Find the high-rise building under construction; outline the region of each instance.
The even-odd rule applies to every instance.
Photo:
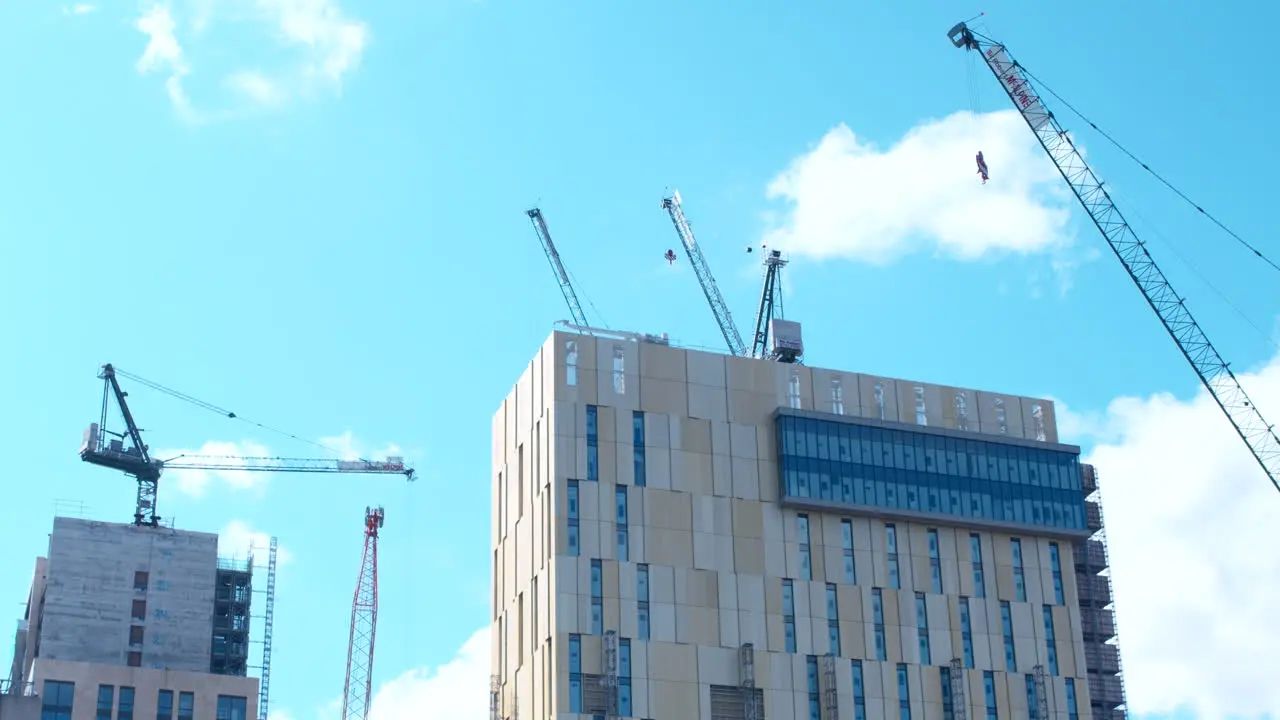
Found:
[[[493,418],[493,664],[491,718],[577,718],[834,720],[838,718],[1123,718],[1123,694],[1107,578],[1095,574],[1106,567],[1094,471],[1079,462],[1079,448],[1059,443],[1051,401],[672,347],[663,338],[602,331],[583,334],[553,332]]]
[[[57,516],[54,521],[47,557],[38,558],[24,617],[19,621],[6,691],[0,700],[10,707],[4,719],[85,720],[152,718],[159,720],[246,720],[257,715],[259,679],[247,675],[253,568],[250,560],[219,559],[217,534]]]

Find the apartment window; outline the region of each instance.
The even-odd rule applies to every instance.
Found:
[[[1061,605],[1065,604],[1064,597],[1063,583],[1059,548],[1058,544],[1051,542],[1049,546],[1050,557],[1055,604]]]
[[[580,556],[579,519],[579,484],[577,480],[569,480],[567,491],[568,530],[567,541],[569,556]]]
[[[615,492],[617,560],[626,562],[629,558],[628,494],[626,486],[616,486]]]
[[[178,716],[177,720],[193,720],[194,714],[194,693],[190,692],[179,692]]]
[[[952,689],[952,681],[951,668],[945,666],[940,668],[940,685],[942,704],[943,720],[954,720],[954,709]]]
[[[619,395],[625,394],[625,357],[624,350],[620,347],[615,346],[613,350],[613,367],[612,372],[614,392]]]
[[[995,398],[993,401],[994,408],[999,434],[1007,434],[1007,414],[1004,406],[1004,402],[1002,398]]]
[[[524,626],[524,593],[518,593],[517,599],[517,668],[522,667],[524,656],[524,641],[525,637]]]
[[[133,715],[135,700],[135,688],[123,686],[119,688],[118,701],[116,720],[133,720]],[[243,711],[240,716],[231,720],[244,720]],[[217,720],[224,720],[220,716]]]
[[[807,514],[799,514],[797,517],[797,538],[799,546],[801,578],[805,580],[812,580],[811,553],[809,522],[809,518]]]
[[[962,392],[955,394],[954,403],[955,417],[957,429],[964,430],[968,430],[967,401],[965,394]]]
[[[1065,681],[1065,691],[1068,716],[1068,720],[1078,720],[1078,713],[1075,684],[1074,679],[1068,677]]]
[[[896,537],[896,527],[892,524],[885,524],[887,555],[887,565],[889,577],[890,588],[895,589],[900,589],[900,584],[898,557],[898,551]]]
[[[962,647],[964,663],[967,668],[974,668],[974,660],[972,636],[970,613],[969,598],[961,596],[959,609],[962,635]]]
[[[827,583],[826,588],[826,601],[828,622],[829,642],[830,653],[836,656],[841,655],[837,588],[835,584]]]
[[[145,593],[147,591],[149,582],[149,572],[145,571],[136,571],[134,575],[134,588],[136,592],[141,592]]]
[[[918,425],[924,426],[928,426],[927,415],[927,408],[924,396],[924,388],[921,386],[915,386],[914,390],[915,398],[915,407],[916,421]]]
[[[907,664],[897,664],[897,677],[899,704],[899,716],[900,720],[910,720],[911,716],[909,689],[907,673]]]
[[[882,590],[879,588],[872,588],[873,619],[874,633],[876,651],[876,659],[880,661],[885,661],[887,656],[886,652],[885,629]]]
[[[856,584],[856,570],[854,556],[852,522],[849,518],[841,520],[841,535],[844,582],[850,584]]]
[[[649,615],[649,564],[637,564],[637,573],[638,627],[638,638],[646,641],[650,638]]]
[[[634,455],[633,464],[634,484],[638,487],[646,487],[645,424],[645,414],[641,411],[633,411],[633,451]]]
[[[822,720],[821,715],[821,705],[820,688],[818,672],[818,665],[816,656],[811,655],[806,657],[809,716],[810,720]]]
[[[517,454],[517,520],[522,519],[525,503],[525,490],[524,453],[523,443],[518,445]]]
[[[1016,538],[1012,538],[1010,542],[1016,598],[1017,602],[1026,602],[1026,592],[1023,567],[1022,547],[1020,539]]]
[[[629,639],[620,639],[618,651],[618,672],[619,678],[618,713],[622,718],[631,717],[632,713],[631,660],[631,648]]]
[[[1046,644],[1049,670],[1050,674],[1054,675],[1058,675],[1058,666],[1056,650],[1056,646],[1052,608],[1049,604],[1043,607],[1043,617],[1045,629]]]
[[[831,391],[832,413],[839,415],[844,415],[842,379],[834,377],[831,381]]]
[[[931,664],[931,657],[929,639],[929,632],[925,594],[921,592],[915,593],[920,663],[926,665]]]
[[[113,685],[99,684],[96,712],[96,720],[112,720],[112,718],[115,702],[115,689]]]
[[[931,580],[932,593],[941,594],[943,591],[942,586],[940,564],[940,549],[939,534],[936,529],[929,529],[927,532],[929,549]]]
[[[598,481],[598,408],[594,405],[588,405],[586,409],[587,435],[587,481]]]
[[[74,683],[51,680],[45,680],[43,685],[42,702],[42,720],[71,720],[74,696]]]
[[[130,646],[141,646],[144,641],[144,627],[142,626],[134,625],[130,627],[129,634],[129,642]]]
[[[172,720],[174,707],[174,695],[172,690],[162,689],[158,691],[156,720]]]
[[[874,384],[873,396],[878,412],[878,419],[882,420],[886,420],[886,407],[884,387],[882,383],[878,382]]]
[[[591,562],[591,611],[592,633],[598,635],[603,634],[602,603],[602,561],[594,558]]]
[[[994,673],[991,671],[984,671],[983,676],[986,713],[987,720],[998,720],[998,714],[994,678]]]
[[[136,599],[132,601],[131,616],[133,620],[146,620],[146,601],[142,599]]]
[[[1011,611],[1010,603],[1007,601],[1000,602],[1001,616],[1001,622],[1006,664],[1006,670],[1009,672],[1016,672],[1016,655],[1012,630]]]
[[[1029,674],[1025,676],[1025,680],[1027,703],[1030,720],[1048,720],[1048,718],[1041,718],[1039,714],[1038,701],[1035,682],[1033,675]]]
[[[801,395],[801,384],[798,374],[792,373],[788,382],[788,399],[789,407],[796,409],[802,408]]]
[[[565,362],[566,364],[566,385],[573,386],[577,385],[578,353],[577,345],[576,341],[570,340],[566,342]]]
[[[131,667],[141,667],[142,664],[141,651],[129,651],[127,654],[127,665]]]
[[[854,710],[854,720],[866,720],[865,695],[865,690],[863,676],[863,669],[862,660],[852,660],[852,682]]]
[[[582,713],[583,687],[583,681],[581,667],[581,637],[576,634],[569,634],[570,698],[570,712],[576,714]]]
[[[974,597],[981,598],[985,598],[985,582],[983,566],[983,561],[980,537],[976,532],[970,535],[971,561],[973,567]]]
[[[785,643],[786,652],[792,653],[796,652],[796,636],[793,580],[789,579],[782,579],[783,616]]]

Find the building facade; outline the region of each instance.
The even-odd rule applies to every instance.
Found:
[[[38,696],[44,720],[93,720],[104,717],[191,720],[244,720],[256,713],[258,680],[246,676],[252,573],[251,563],[219,559],[217,534],[57,517],[54,522],[47,558],[38,558],[24,618],[19,623],[8,684],[11,693]]]
[[[1091,689],[1109,678],[1089,672],[1075,556],[1095,530],[1086,503],[1078,448],[1058,443],[1051,401],[682,349],[634,336],[554,332],[498,410],[493,423],[493,653],[492,718],[577,718],[833,720],[837,718],[1034,718],[1068,720],[1091,717]],[[1104,639],[1098,607],[1090,616],[1092,642]]]

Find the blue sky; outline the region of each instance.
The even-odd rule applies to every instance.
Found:
[[[1280,153],[1265,122],[1279,52],[1266,34],[1280,14],[1272,8],[1206,12],[1203,5],[1083,2],[1049,8],[1010,2],[853,7],[843,3],[644,3],[296,0],[176,0],[160,5],[105,0],[91,4],[11,3],[0,7],[0,230],[7,266],[0,292],[13,349],[0,355],[11,519],[0,527],[7,557],[0,593],[16,619],[58,499],[82,502],[89,517],[127,521],[133,508],[131,480],[80,462],[74,452],[99,403],[96,367],[105,361],[308,439],[335,438],[364,455],[396,447],[418,465],[421,481],[341,476],[172,477],[161,493],[161,514],[239,542],[254,532],[278,535],[289,557],[279,573],[272,704],[291,718],[329,717],[342,688],[348,618],[366,504],[386,504],[377,677],[391,697],[461,719],[484,713],[487,646],[474,636],[487,619],[490,415],[565,308],[523,210],[538,203],[595,320],[718,349],[721,340],[686,262],[668,266],[661,254],[679,244],[658,200],[676,186],[725,295],[745,329],[758,294],[759,269],[743,249],[766,239],[789,252],[787,315],[805,323],[809,364],[1057,398],[1064,431],[1104,472],[1124,655],[1134,711],[1207,717],[1280,715],[1280,693],[1266,668],[1280,661],[1273,609],[1280,601],[1280,561],[1264,528],[1280,519],[1273,490],[1197,389],[1195,378],[1085,216],[1071,205],[993,79],[945,39],[952,23],[986,10],[985,29],[1063,96],[1265,252],[1280,256],[1270,222]],[[1061,107],[1055,106],[1215,342],[1247,379],[1262,412],[1280,416],[1274,276]],[[297,457],[313,448],[139,389],[131,397],[153,448],[196,449],[213,442]],[[978,185],[972,154],[984,149],[993,181]],[[1181,573],[1185,591],[1159,591]]]

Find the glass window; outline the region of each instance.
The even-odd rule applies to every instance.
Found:
[[[649,618],[649,564],[637,564],[638,633],[638,639],[647,641],[650,637]]]
[[[99,684],[96,712],[96,720],[112,720],[112,718],[115,702],[115,689],[113,685]]]
[[[616,506],[617,554],[617,560],[626,562],[629,558],[628,523],[628,496],[626,486],[616,486],[615,496]]]
[[[632,713],[632,690],[630,677],[620,677],[619,682],[618,709],[621,717],[631,717]]]
[[[994,673],[990,671],[984,671],[983,676],[987,720],[998,720],[998,714],[996,700],[994,677]]]
[[[920,663],[926,665],[931,664],[930,642],[925,594],[918,591],[915,595],[919,645]]]
[[[900,720],[910,720],[911,716],[909,690],[907,674],[907,666],[901,663],[897,665],[897,678],[899,702],[899,716]]]
[[[980,538],[979,534],[974,533],[970,535],[971,561],[973,567],[974,581],[974,596],[978,598],[985,598],[985,582],[983,568],[983,562]]]
[[[861,661],[856,659],[852,661],[852,686],[854,706],[854,716],[855,720],[866,720],[865,697],[865,692],[863,676],[863,666]]]
[[[826,599],[829,640],[829,652],[838,657],[841,653],[837,589],[835,584],[826,584]]]
[[[943,720],[954,720],[954,710],[952,688],[952,682],[951,667],[940,667],[940,687],[942,702],[943,716]]]
[[[927,530],[929,548],[931,581],[931,588],[933,593],[940,594],[943,592],[941,575],[940,560],[940,543],[938,530],[934,529]]]
[[[1009,672],[1016,672],[1016,657],[1011,618],[1011,607],[1008,601],[1000,602],[1002,631],[1006,664],[1006,670]]]
[[[790,653],[796,652],[796,636],[793,581],[785,578],[782,582],[783,604],[783,617],[786,651]]]
[[[962,636],[962,641],[963,659],[966,667],[970,668],[974,668],[974,661],[970,614],[969,599],[966,597],[960,597],[960,616]]]
[[[178,720],[193,720],[194,714],[194,693],[190,692],[179,692]]]
[[[217,720],[246,720],[247,708],[247,699],[244,697],[219,695],[217,698]]]
[[[42,720],[71,720],[74,697],[74,683],[52,680],[45,680],[43,685],[42,702]]]
[[[629,639],[619,639],[619,650],[618,671],[621,676],[627,677],[631,676],[631,647]]]
[[[841,520],[842,548],[842,553],[844,577],[844,582],[850,584],[856,584],[856,570],[854,556],[852,522],[849,518]]]
[[[1058,675],[1058,666],[1056,648],[1055,630],[1051,606],[1043,605],[1043,616],[1045,631],[1047,655],[1050,675]]]
[[[1027,705],[1029,709],[1029,718],[1032,720],[1049,720],[1039,716],[1038,700],[1035,683],[1033,675],[1027,674],[1025,678]]]
[[[588,405],[586,409],[587,427],[587,481],[598,481],[598,469],[598,408],[594,405]]]
[[[579,523],[579,485],[577,480],[569,480],[567,494],[567,544],[570,556],[580,556]]]
[[[1013,567],[1013,573],[1015,588],[1016,600],[1020,602],[1026,602],[1026,592],[1023,566],[1021,542],[1019,538],[1013,538],[1010,540],[1011,546],[1011,552]]]
[[[133,720],[133,713],[135,701],[135,688],[131,687],[121,686],[118,693],[117,720]],[[244,698],[240,698],[241,702],[240,707],[241,711],[239,715],[225,718],[219,713],[218,720],[245,720],[244,709]]]
[[[820,688],[818,673],[817,660],[816,656],[809,655],[806,659],[809,712],[810,720],[822,720],[821,715]]]
[[[613,352],[613,382],[614,392],[619,395],[625,394],[625,357],[624,350],[620,347],[615,346]]]
[[[874,636],[876,649],[876,659],[884,662],[887,658],[887,651],[885,639],[885,629],[882,592],[881,588],[872,588],[872,595]]]
[[[900,589],[900,583],[897,546],[896,537],[896,527],[892,524],[885,524],[885,530],[886,534],[887,566],[890,588],[895,589]]]
[[[646,473],[645,438],[645,414],[641,411],[633,411],[633,464],[634,484],[638,487],[644,487],[647,483]]]
[[[174,708],[174,694],[172,690],[164,689],[158,690],[157,707],[157,720],[172,720]]]
[[[1054,595],[1056,604],[1061,605],[1065,604],[1064,597],[1062,574],[1060,560],[1059,547],[1057,543],[1050,543],[1049,545]]]
[[[565,362],[566,364],[566,385],[573,386],[577,385],[577,375],[578,353],[576,341],[570,340],[566,342]]]
[[[1078,720],[1078,710],[1077,706],[1075,682],[1071,677],[1065,680],[1066,699],[1068,716],[1069,720]]]

